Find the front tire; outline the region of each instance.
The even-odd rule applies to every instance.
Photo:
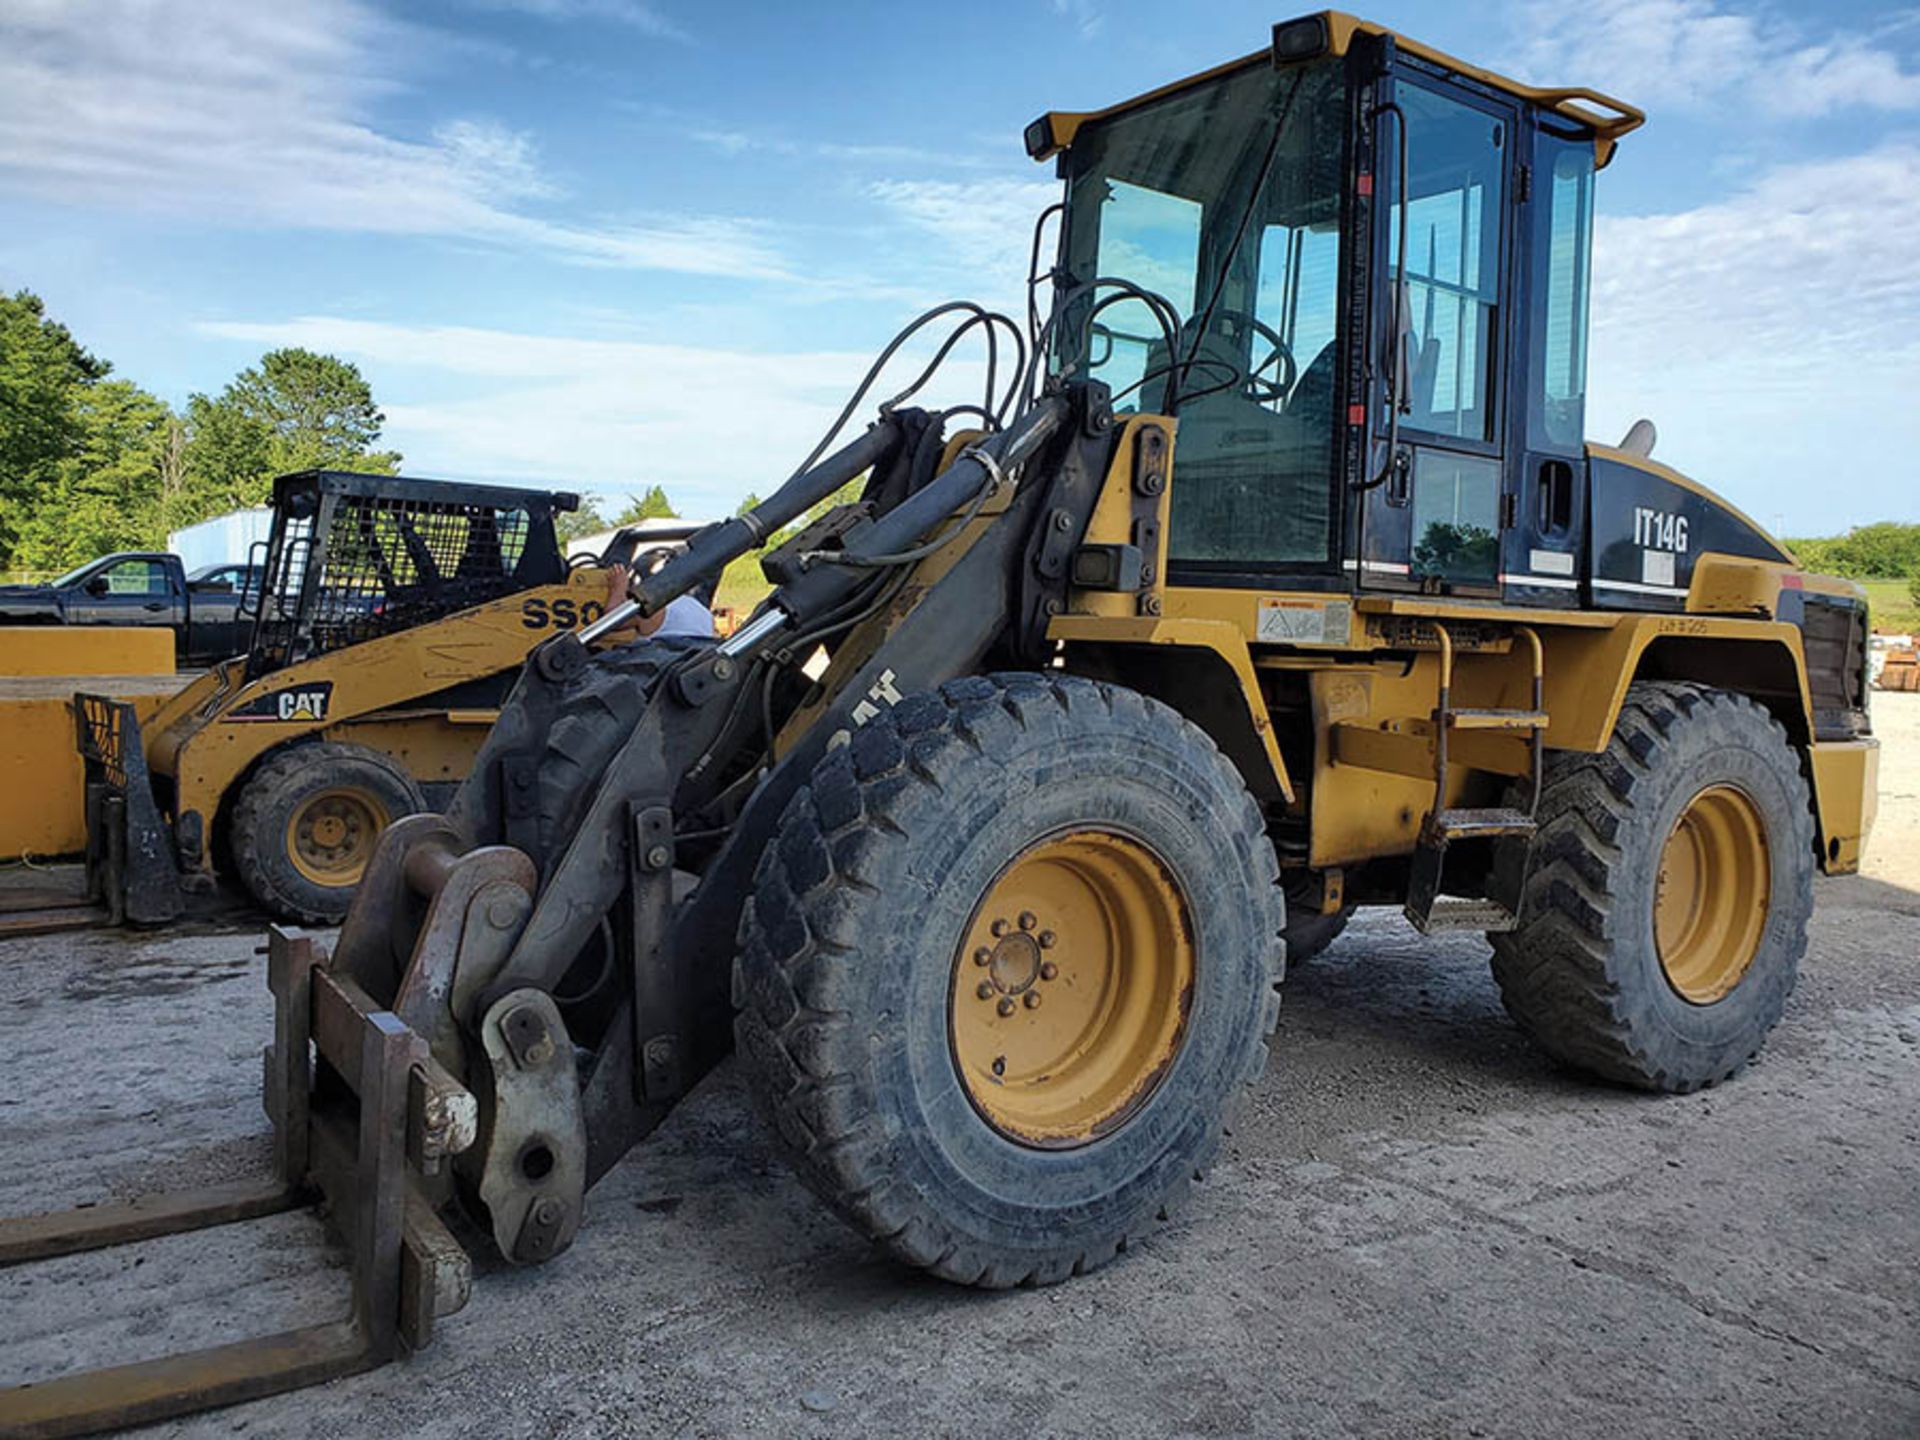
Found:
[[[322,742],[292,745],[268,756],[247,780],[232,813],[232,849],[239,878],[256,901],[276,917],[308,925],[333,925],[343,921],[382,830],[395,819],[426,809],[420,786],[391,757],[362,745]]]
[[[1492,937],[1494,973],[1508,1011],[1531,1037],[1556,1058],[1610,1080],[1655,1091],[1688,1092],[1730,1077],[1751,1059],[1782,1014],[1805,951],[1812,896],[1814,834],[1808,787],[1785,731],[1764,709],[1744,697],[1692,683],[1642,682],[1631,686],[1608,748],[1598,755],[1562,754],[1549,763],[1519,929]]]
[[[738,1047],[747,1073],[799,1175],[851,1224],[902,1260],[954,1281],[991,1287],[1054,1282],[1102,1265],[1168,1213],[1215,1154],[1228,1101],[1262,1070],[1278,1006],[1284,902],[1262,816],[1238,774],[1202,733],[1168,708],[1126,689],[1070,677],[1026,674],[962,680],[904,701],[827,755],[790,804],[762,860],[744,917],[735,977]]]

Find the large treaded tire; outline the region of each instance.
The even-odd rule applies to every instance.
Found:
[[[1797,977],[1811,911],[1814,832],[1807,784],[1785,730],[1763,708],[1744,697],[1689,682],[1638,682],[1631,687],[1607,749],[1596,755],[1560,753],[1550,757],[1519,929],[1492,937],[1494,974],[1509,1014],[1550,1055],[1603,1078],[1648,1090],[1683,1093],[1727,1079],[1752,1059],[1780,1017]],[[1765,823],[1771,894],[1768,918],[1753,959],[1729,993],[1707,1005],[1690,1002],[1669,982],[1654,939],[1654,887],[1667,837],[1690,800],[1714,784],[1735,786],[1751,799]]]
[[[322,791],[351,787],[375,796],[386,809],[388,821],[426,808],[420,785],[394,760],[380,751],[351,743],[319,742],[294,744],[267,755],[245,782],[232,814],[231,849],[239,878],[252,897],[275,917],[306,925],[334,925],[343,921],[359,883],[322,884],[300,872],[286,842],[289,821],[298,807]]]
[[[735,968],[736,1037],[745,1070],[800,1177],[848,1222],[900,1260],[953,1281],[993,1288],[1054,1282],[1102,1266],[1177,1205],[1215,1154],[1229,1102],[1262,1071],[1278,1010],[1284,901],[1264,820],[1239,775],[1202,732],[1165,706],[1117,686],[1057,675],[1019,674],[960,680],[901,702],[826,756],[789,806],[759,865]],[[1017,853],[1064,829],[1102,825],[1129,831],[1152,846],[1187,896],[1198,957],[1184,1039],[1158,1083],[1122,1123],[1075,1149],[1030,1148],[995,1130],[971,1104],[956,1069],[947,1029],[955,950],[978,900]]]
[[[690,650],[707,647],[714,642],[686,637],[659,637],[595,651],[588,666],[566,682],[554,703],[550,722],[534,729],[510,703],[501,725],[519,721],[524,732],[515,742],[538,756],[531,775],[533,838],[526,847],[544,875],[574,836],[611,760],[633,733],[667,669]],[[469,833],[499,838],[498,821],[507,804],[497,790],[505,781],[491,766],[481,765],[467,778],[448,808],[449,820]],[[504,736],[496,726],[494,743]]]

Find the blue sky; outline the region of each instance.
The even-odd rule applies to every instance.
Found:
[[[30,287],[120,372],[175,400],[218,387],[268,345],[298,342],[349,356],[371,377],[409,472],[558,483],[611,495],[662,482],[686,512],[725,512],[748,490],[768,491],[806,450],[872,352],[919,307],[957,295],[1016,304],[1032,214],[1052,196],[1051,169],[1025,160],[1019,130],[1044,108],[1091,108],[1260,47],[1279,10],[1228,0],[1177,8],[1116,0],[981,0],[962,6],[599,0],[275,0],[0,0],[0,288]],[[1611,0],[1379,5],[1363,12],[1454,53],[1545,83],[1590,83],[1652,112],[1601,178],[1590,436],[1612,442],[1643,413],[1661,427],[1660,457],[1714,486],[1764,522],[1805,534],[1920,512],[1920,9],[1856,3],[1785,7],[1724,0]]]

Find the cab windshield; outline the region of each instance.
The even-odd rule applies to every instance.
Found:
[[[1205,571],[1325,564],[1330,560],[1342,243],[1340,209],[1347,131],[1344,80],[1333,61],[1278,69],[1260,61],[1235,74],[1083,129],[1069,152],[1065,260],[1056,360],[1063,368],[1107,383],[1121,413],[1178,411],[1169,541],[1169,561]],[[1110,286],[1088,287],[1105,278],[1123,280],[1164,299],[1164,308]]]

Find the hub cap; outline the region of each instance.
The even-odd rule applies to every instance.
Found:
[[[1692,1003],[1705,1005],[1720,999],[1737,985],[1757,953],[1767,920],[1770,896],[1770,867],[1766,828],[1757,807],[1743,791],[1725,785],[1710,787],[1697,794],[1682,813],[1664,847],[1656,883],[1654,913],[1655,937],[1660,960],[1673,990]]]
[[[1042,841],[1018,856],[988,891],[974,915],[954,962],[949,1033],[956,1069],[975,1108],[997,1131],[1021,1143],[1043,1148],[1068,1148],[1088,1143],[1115,1128],[1152,1093],[1169,1069],[1184,1038],[1195,973],[1195,955],[1187,903],[1177,881],[1148,846],[1121,834],[1086,829]]]
[[[304,800],[290,816],[287,831],[287,852],[296,870],[308,881],[322,886],[340,886],[358,883],[380,834],[391,818],[386,805],[373,793],[355,786],[320,791]]]

